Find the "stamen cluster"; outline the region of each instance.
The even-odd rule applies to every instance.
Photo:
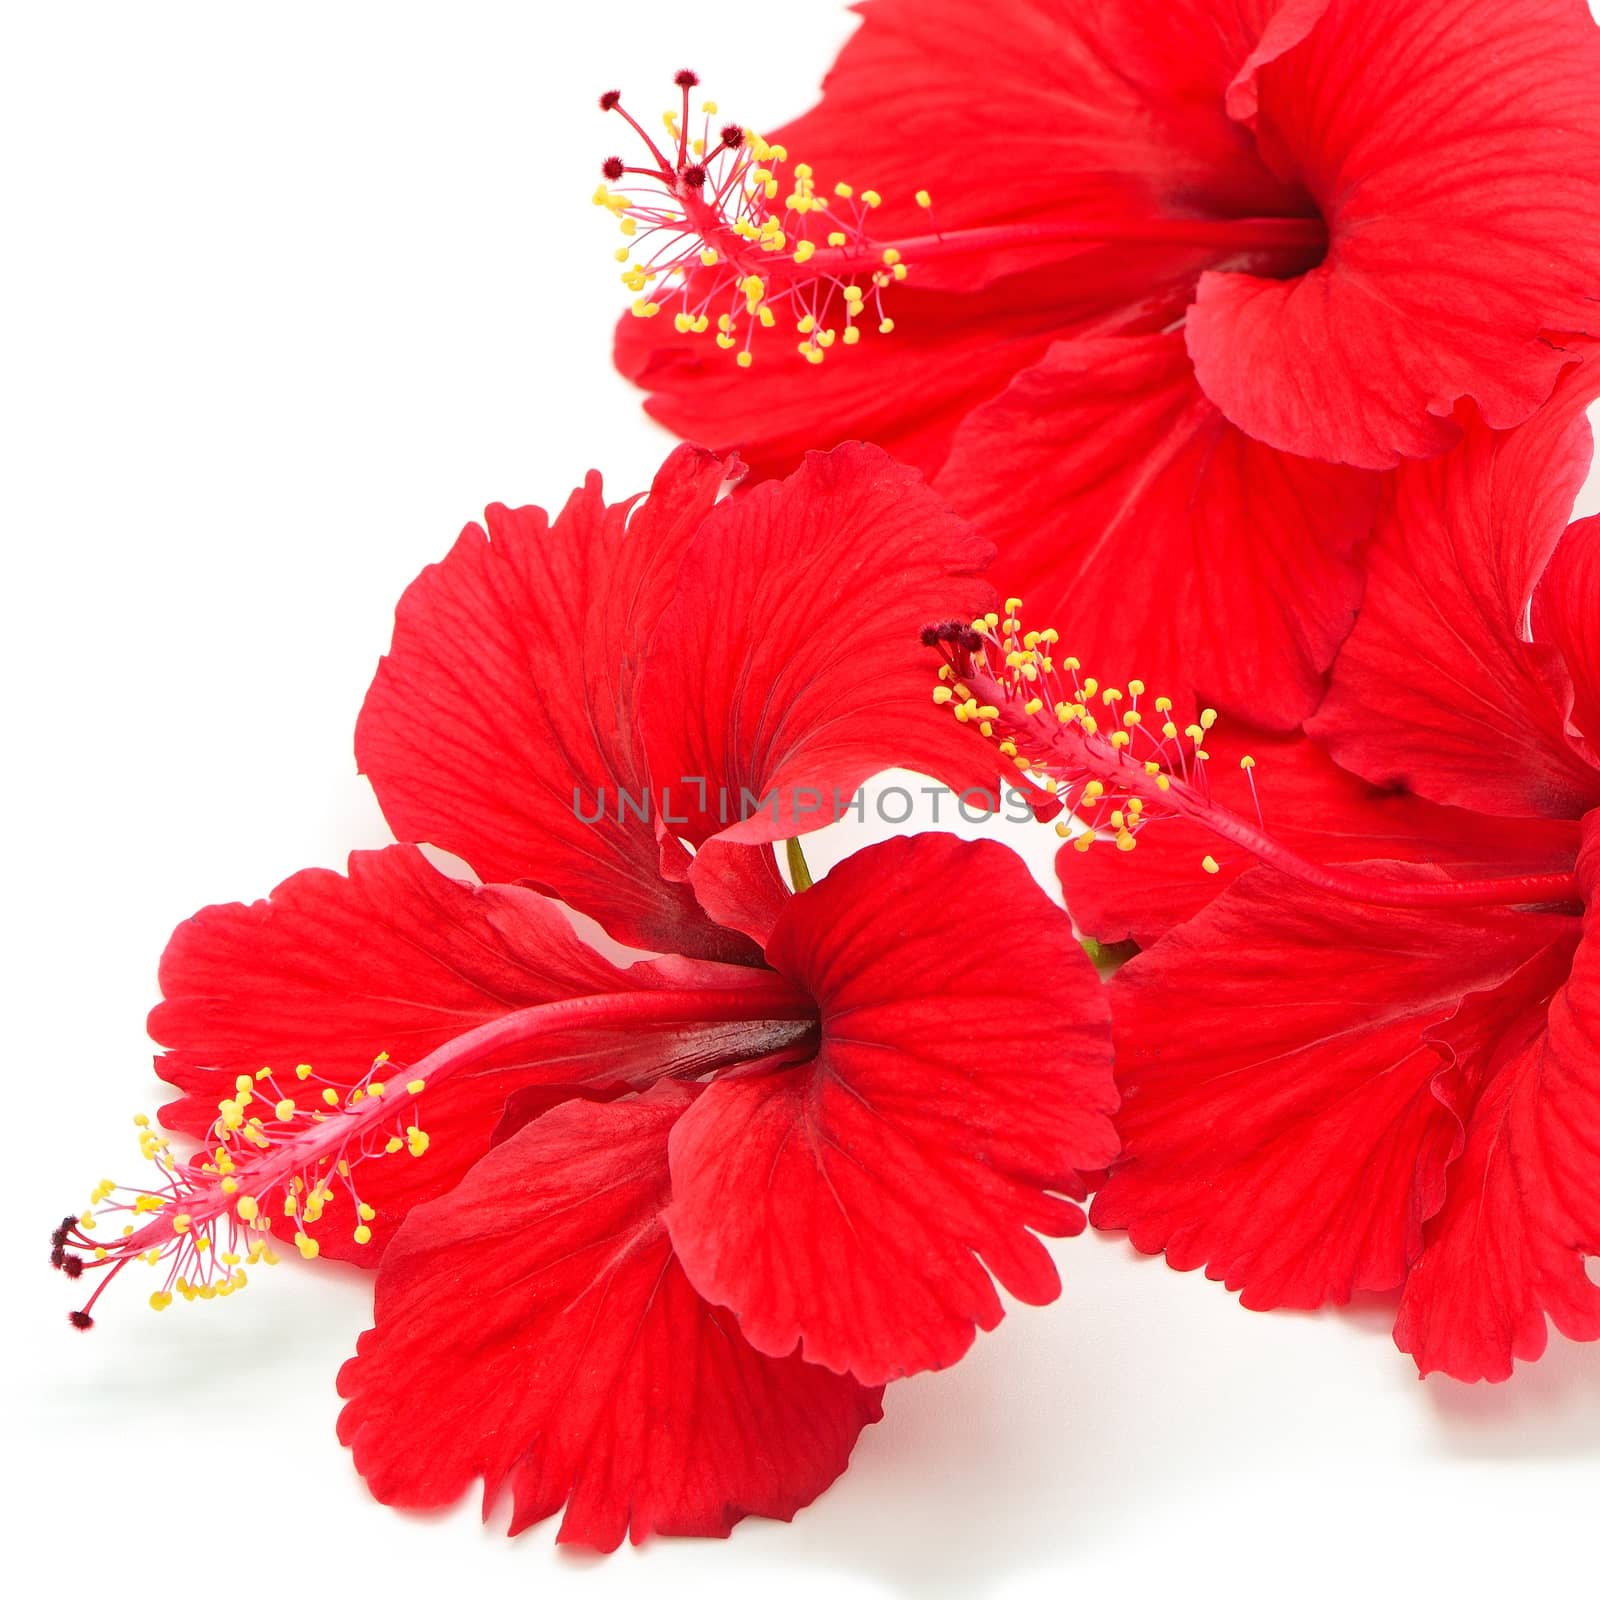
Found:
[[[615,156],[606,159],[593,201],[616,217],[626,242],[614,254],[626,266],[621,281],[636,294],[632,314],[646,319],[672,308],[676,330],[693,336],[713,332],[717,347],[734,352],[737,365],[749,367],[756,330],[790,325],[801,337],[795,348],[811,365],[820,364],[834,344],[858,344],[864,322],[886,335],[895,325],[883,306],[883,290],[908,276],[899,249],[874,244],[868,223],[882,196],[841,182],[827,195],[819,193],[812,167],[799,161],[783,176],[788,150],[732,122],[713,132],[716,102],[703,101],[699,133],[690,136],[690,91],[699,81],[686,71],[677,76],[682,105],[662,114],[665,138],[658,142],[623,107],[617,90],[601,96],[601,109],[622,116],[646,147],[647,164],[632,165]],[[931,202],[924,191],[916,199],[925,209]]]
[[[97,1185],[83,1214],[65,1218],[52,1235],[52,1265],[74,1279],[98,1268],[107,1273],[83,1308],[69,1315],[75,1327],[93,1326],[92,1306],[109,1283],[133,1260],[166,1270],[148,1304],[161,1311],[177,1296],[189,1301],[223,1298],[247,1286],[247,1266],[276,1264],[270,1232],[275,1214],[285,1221],[303,1258],[318,1256],[319,1242],[307,1232],[339,1198],[345,1197],[356,1222],[351,1233],[358,1244],[369,1241],[376,1210],[361,1199],[354,1177],[359,1163],[406,1151],[420,1158],[430,1140],[410,1110],[408,1098],[426,1087],[423,1078],[383,1080],[389,1057],[380,1053],[360,1083],[348,1089],[325,1081],[306,1063],[296,1068],[293,1093],[278,1082],[270,1068],[236,1078],[235,1094],[221,1101],[204,1150],[186,1163],[173,1157],[169,1140],[155,1131],[144,1114],[135,1117],[141,1153],[156,1171],[150,1186],[119,1186],[109,1179]],[[123,1219],[118,1237],[103,1243],[96,1235],[101,1225]]]
[[[945,622],[925,629],[921,639],[943,656],[932,698],[984,737],[995,739],[1018,773],[1016,781],[1055,798],[1078,822],[1057,821],[1057,832],[1082,851],[1105,839],[1124,851],[1133,849],[1144,826],[1165,817],[1192,813],[1209,802],[1205,737],[1218,718],[1211,708],[1180,730],[1169,698],[1160,695],[1146,702],[1146,685],[1135,677],[1124,686],[1106,685],[1084,673],[1077,656],[1056,654],[1060,636],[1054,628],[1024,632],[1019,598],[1006,600],[1004,618],[993,611],[970,622]]]

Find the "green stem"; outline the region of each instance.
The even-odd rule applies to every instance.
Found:
[[[795,893],[803,892],[813,886],[813,878],[810,872],[798,838],[792,837],[785,841],[787,862],[792,883]]]

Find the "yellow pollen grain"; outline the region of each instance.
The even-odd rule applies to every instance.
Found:
[[[1202,867],[1206,873],[1214,875],[1220,871],[1219,865],[1213,856],[1208,854],[1202,860]]]
[[[427,1151],[430,1142],[428,1134],[413,1124],[406,1129],[406,1141],[409,1152],[413,1157],[420,1157]]]
[[[295,1243],[302,1257],[308,1260],[315,1258],[320,1254],[320,1246],[318,1242],[304,1233],[300,1232],[295,1235]]]

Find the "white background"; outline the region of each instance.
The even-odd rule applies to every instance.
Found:
[[[402,587],[488,499],[554,504],[595,464],[619,493],[643,487],[666,445],[607,361],[612,316],[623,303],[608,225],[588,198],[619,133],[592,104],[610,86],[655,109],[678,66],[695,66],[728,115],[768,127],[804,108],[850,21],[831,1],[488,5],[212,4],[10,4],[0,40],[5,608],[7,1150],[5,1556],[14,1594],[145,1596],[194,1582],[224,1594],[559,1595],[1018,1595],[1080,1593],[1594,1592],[1600,1350],[1562,1345],[1500,1389],[1418,1382],[1390,1342],[1385,1305],[1329,1316],[1248,1315],[1218,1286],[1135,1255],[1120,1238],[1081,1238],[1058,1249],[1067,1291],[1051,1309],[1017,1312],[953,1371],[897,1385],[843,1480],[791,1526],[747,1521],[725,1545],[664,1540],[602,1561],[555,1552],[550,1523],[510,1542],[469,1503],[438,1519],[404,1518],[370,1502],[333,1437],[335,1369],[367,1319],[368,1285],[358,1274],[286,1265],[239,1300],[151,1315],[134,1294],[108,1295],[92,1336],[68,1330],[69,1285],[46,1269],[44,1234],[100,1178],[132,1169],[130,1113],[159,1101],[142,1027],[166,933],[202,903],[261,895],[290,872],[387,837],[350,754],[351,725]],[[1026,838],[1042,874],[1053,839]]]

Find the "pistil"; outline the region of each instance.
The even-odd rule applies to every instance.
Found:
[[[1144,828],[1163,819],[1182,818],[1200,825],[1263,862],[1323,892],[1364,903],[1403,907],[1562,904],[1579,898],[1575,874],[1555,872],[1484,880],[1420,878],[1392,868],[1381,875],[1314,863],[1271,837],[1258,812],[1254,821],[1217,801],[1209,790],[1207,736],[1219,718],[1210,708],[1180,730],[1169,698],[1147,699],[1143,682],[1102,686],[1072,655],[1059,655],[1056,630],[1024,631],[1016,598],[999,614],[929,627],[922,639],[943,657],[933,695],[959,722],[998,742],[1021,787],[1044,790],[1078,821],[1055,824],[1080,852],[1105,839],[1124,851],[1133,851]],[[1245,755],[1240,762],[1253,793],[1255,760]],[[1215,874],[1220,865],[1207,854],[1202,869]]]
[[[513,1047],[535,1058],[540,1045],[598,1028],[644,1034],[655,1030],[748,1028],[754,1056],[797,1046],[815,1020],[815,1006],[775,974],[752,973],[738,985],[694,990],[638,989],[574,998],[521,1009],[458,1035],[410,1067],[399,1068],[383,1053],[360,1083],[344,1091],[319,1081],[309,1064],[298,1067],[292,1091],[277,1081],[269,1069],[237,1078],[234,1094],[222,1101],[205,1148],[188,1162],[173,1158],[168,1141],[138,1116],[141,1150],[157,1171],[150,1187],[120,1187],[107,1180],[95,1188],[88,1211],[64,1220],[52,1234],[52,1265],[72,1278],[103,1271],[97,1289],[70,1319],[79,1329],[93,1326],[93,1308],[103,1290],[136,1260],[166,1270],[149,1303],[161,1310],[177,1295],[189,1300],[224,1297],[245,1286],[248,1266],[274,1262],[270,1230],[275,1223],[290,1230],[303,1257],[320,1253],[311,1229],[340,1196],[348,1197],[356,1242],[366,1243],[376,1211],[360,1199],[357,1175],[366,1162],[396,1156],[422,1158],[431,1144],[414,1107],[426,1090],[431,1104],[454,1077]]]
[[[884,295],[921,264],[1021,249],[1156,244],[1214,250],[1218,264],[1245,261],[1256,271],[1297,271],[1321,256],[1327,245],[1326,225],[1317,216],[1028,221],[955,229],[938,228],[926,189],[912,197],[929,222],[928,230],[890,238],[875,227],[881,194],[841,181],[824,194],[810,165],[798,161],[783,175],[790,152],[736,123],[715,126],[716,102],[703,101],[699,131],[691,134],[690,91],[699,81],[691,71],[677,74],[682,103],[662,115],[667,138],[658,142],[623,105],[618,90],[600,96],[600,109],[621,116],[645,148],[641,162],[608,157],[593,201],[613,214],[625,239],[615,257],[626,266],[621,279],[636,295],[632,312],[644,319],[672,309],[678,333],[708,334],[744,368],[752,364],[756,331],[790,325],[801,338],[794,348],[812,365],[820,364],[836,343],[852,347],[867,330],[888,335],[895,325]]]

